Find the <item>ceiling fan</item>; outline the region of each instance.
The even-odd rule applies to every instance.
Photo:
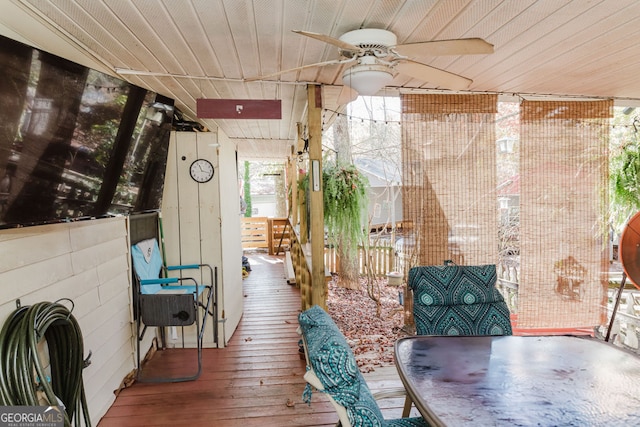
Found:
[[[250,81],[263,80],[294,71],[337,64],[347,65],[342,74],[343,88],[338,100],[341,104],[351,101],[359,95],[373,95],[392,81],[398,73],[426,82],[430,82],[442,88],[454,90],[466,89],[471,83],[471,79],[427,65],[415,59],[427,56],[481,54],[493,53],[493,45],[479,38],[428,41],[398,45],[396,35],[391,31],[380,29],[359,29],[348,32],[337,38],[322,34],[298,30],[293,30],[295,33],[331,44],[339,48],[340,58],[333,60],[306,65],[246,80]]]

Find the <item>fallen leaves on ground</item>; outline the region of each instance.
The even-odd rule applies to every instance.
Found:
[[[380,289],[381,314],[379,318],[376,314],[376,303],[367,295],[367,282],[365,277],[360,278],[360,289],[348,289],[337,286],[335,278],[329,284],[329,289],[327,303],[329,313],[345,337],[352,349],[361,372],[369,372],[380,366],[389,366],[394,364],[394,344],[397,339],[407,335],[402,329],[404,325],[403,310],[399,302],[398,294],[402,287],[388,286],[386,279],[376,279],[375,285]]]

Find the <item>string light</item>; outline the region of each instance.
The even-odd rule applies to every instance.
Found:
[[[332,117],[334,115],[337,117],[346,117],[350,122],[359,120],[363,125],[366,121],[368,123],[390,125],[388,124],[401,125],[402,121],[398,120],[398,121],[389,120],[387,119],[381,120],[369,118],[365,118],[358,116],[348,114],[329,109],[325,109],[322,111],[332,113]],[[327,116],[323,115],[323,125],[327,124],[326,123],[326,117]]]
[[[415,121],[399,120],[381,120],[369,118],[365,118],[358,116],[348,114],[325,108],[323,111],[322,130],[325,131],[326,130],[325,125],[327,125],[327,113],[332,113],[331,116],[342,117],[347,117],[349,123],[354,122],[359,120],[362,125],[366,122],[374,124],[395,125],[402,125],[402,123],[410,123]],[[635,128],[632,122],[628,124],[611,124],[609,127],[612,129],[628,129]],[[580,122],[587,124],[591,122],[581,120]]]

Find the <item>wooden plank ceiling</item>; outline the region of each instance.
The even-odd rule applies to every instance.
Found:
[[[306,108],[306,83],[316,82],[324,85],[325,120],[329,121],[339,106],[337,100],[341,85],[342,65],[314,67],[263,80],[248,82],[244,80],[292,68],[339,58],[338,47],[294,33],[295,29],[321,33],[337,38],[348,31],[361,28],[378,28],[393,31],[400,44],[431,40],[479,37],[494,45],[494,54],[428,57],[420,58],[423,63],[473,79],[468,92],[493,92],[523,96],[540,95],[594,97],[615,97],[620,105],[640,105],[640,83],[636,75],[640,66],[640,43],[635,42],[640,32],[640,2],[633,0],[316,0],[74,0],[50,1],[32,0],[3,0],[3,13],[0,17],[0,33],[115,75],[120,69],[122,78],[175,99],[188,118],[195,119],[197,98],[282,100],[282,120],[202,120],[210,128],[218,126],[238,145],[240,159],[286,159],[296,138],[296,123],[304,120]],[[379,95],[395,96],[402,91],[439,89],[436,85],[399,74]]]

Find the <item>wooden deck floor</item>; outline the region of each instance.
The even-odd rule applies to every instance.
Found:
[[[338,421],[335,411],[323,394],[314,391],[311,406],[302,402],[305,366],[298,353],[297,316],[300,310],[299,290],[286,283],[282,256],[275,257],[256,252],[247,254],[253,271],[243,282],[245,301],[243,318],[226,349],[203,349],[203,373],[197,381],[157,384],[137,383],[121,392],[112,406],[99,423],[99,427],[156,426],[162,425],[181,426],[249,427],[332,426]],[[393,365],[365,375],[372,391],[384,388],[402,386]],[[150,363],[169,366],[182,364],[188,350],[168,350],[156,353]],[[390,399],[380,403],[386,417],[400,417],[403,399]]]

